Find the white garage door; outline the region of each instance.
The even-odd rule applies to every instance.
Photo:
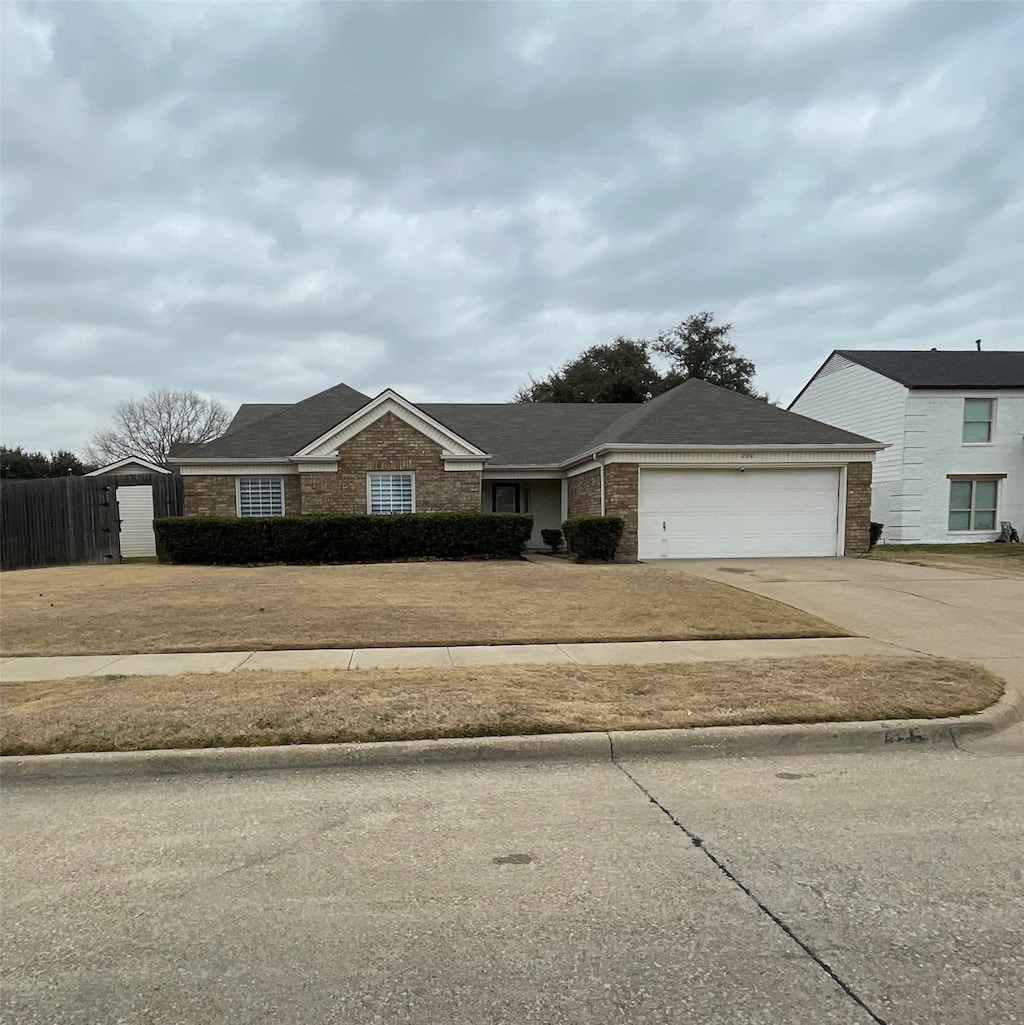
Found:
[[[836,556],[838,535],[839,469],[756,469],[711,470],[641,470],[639,479],[638,552],[640,559],[805,556]]]
[[[120,519],[120,545],[122,558],[140,558],[157,556],[153,523],[154,516],[152,487],[148,485],[118,486],[116,493]]]

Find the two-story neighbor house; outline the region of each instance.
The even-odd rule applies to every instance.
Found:
[[[791,403],[789,410],[886,443],[874,462],[871,519],[884,524],[884,543],[947,543],[992,541],[998,537],[1000,521],[1011,521],[1020,530],[1024,525],[1024,352],[835,350]]]

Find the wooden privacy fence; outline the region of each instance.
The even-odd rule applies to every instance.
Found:
[[[181,477],[170,474],[133,474],[129,475],[75,476],[29,480],[0,480],[0,570],[83,563],[120,562],[120,519],[116,495],[116,488],[137,485],[149,485],[152,489],[154,517],[181,515],[183,506]]]

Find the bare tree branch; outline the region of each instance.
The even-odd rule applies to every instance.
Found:
[[[93,436],[87,451],[90,460],[102,464],[133,456],[137,456],[159,464],[166,464],[170,445],[177,443],[199,444],[223,435],[232,417],[220,401],[202,396],[193,390],[154,389],[142,400],[124,400],[115,405],[112,426],[97,431]]]

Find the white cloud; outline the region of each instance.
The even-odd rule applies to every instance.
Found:
[[[787,397],[834,346],[962,345],[981,334],[989,347],[1020,347],[1024,153],[1016,95],[1023,86],[1024,12],[1008,4],[726,4],[532,5],[210,4],[108,5],[89,1],[64,5],[3,4],[3,440],[35,447],[80,447],[116,401],[158,387],[197,387],[229,402],[294,400],[342,379],[371,392],[393,384],[418,399],[503,401],[527,378],[616,335],[650,336],[702,308],[735,322],[735,342],[758,363],[760,386]]]

